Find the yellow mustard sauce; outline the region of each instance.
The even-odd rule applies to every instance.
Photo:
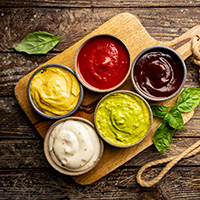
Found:
[[[35,75],[31,82],[30,90],[32,98],[37,107],[41,110],[47,114],[55,116],[58,115],[63,115],[68,113],[74,109],[78,102],[80,95],[80,89],[79,84],[77,80],[72,73],[65,69],[60,67],[49,67],[42,70]]]

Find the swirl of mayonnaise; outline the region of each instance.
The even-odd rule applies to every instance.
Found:
[[[83,170],[88,168],[94,164],[98,158],[100,151],[100,141],[93,127],[86,123],[81,121],[75,120],[70,119],[60,123],[52,130],[51,135],[49,141],[50,154],[55,163],[56,163],[60,166],[72,171],[78,171]]]

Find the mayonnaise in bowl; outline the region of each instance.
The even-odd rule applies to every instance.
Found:
[[[45,138],[44,145],[45,154],[50,164],[57,170],[62,173],[69,175],[79,175],[84,173],[92,169],[99,161],[102,155],[103,149],[103,143],[98,136],[96,132],[92,123],[82,118],[76,117],[71,117],[60,120],[51,126]]]

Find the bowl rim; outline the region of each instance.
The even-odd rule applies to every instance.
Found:
[[[150,101],[157,102],[165,101],[170,99],[174,97],[179,94],[183,87],[186,81],[187,75],[187,68],[185,63],[181,56],[173,49],[169,47],[160,45],[155,45],[157,46],[152,46],[147,48],[143,50],[137,55],[133,61],[132,65],[131,66],[131,80],[135,90],[142,96],[146,99]],[[134,68],[137,62],[140,58],[143,55],[149,51],[153,50],[155,49],[164,49],[170,52],[178,58],[182,65],[183,71],[183,79],[181,84],[177,90],[172,94],[170,96],[164,97],[153,97],[146,94],[141,91],[137,86],[135,82],[134,75]]]
[[[113,92],[112,92],[104,96],[98,103],[95,109],[94,116],[94,124],[97,131],[97,132],[102,139],[107,143],[115,147],[124,148],[131,147],[136,145],[144,140],[147,136],[151,130],[153,122],[153,114],[150,106],[148,102],[140,95],[132,91],[126,90],[118,90]],[[98,129],[96,121],[96,115],[98,108],[104,100],[110,96],[111,96],[116,93],[126,93],[131,94],[138,97],[140,99],[144,102],[149,112],[150,118],[150,122],[149,127],[146,133],[145,134],[140,140],[133,144],[125,145],[121,146],[123,145],[118,145],[113,143],[109,141],[102,135]]]
[[[102,157],[104,150],[104,144],[103,142],[97,133],[93,123],[86,119],[81,117],[71,116],[70,117],[66,117],[59,120],[53,123],[49,128],[46,133],[44,140],[44,153],[47,160],[52,167],[59,172],[66,175],[75,176],[81,175],[86,173],[95,168],[100,161]],[[60,166],[54,161],[49,150],[49,140],[52,132],[55,127],[61,123],[66,121],[69,120],[74,120],[83,122],[87,124],[93,128],[99,140],[100,146],[100,151],[97,160],[89,167],[83,170],[77,171],[70,170]]]
[[[117,36],[113,34],[105,33],[100,33],[102,34],[97,34],[90,36],[84,40],[83,41],[79,46],[76,51],[75,53],[74,60],[74,70],[76,74],[77,77],[83,86],[90,90],[94,92],[103,93],[112,91],[116,89],[122,85],[125,82],[129,75],[131,71],[131,55],[128,47],[124,41],[120,38]],[[96,37],[100,37],[101,36],[110,37],[115,39],[121,42],[122,46],[123,45],[127,52],[129,57],[129,67],[128,71],[126,75],[121,82],[116,85],[113,87],[106,89],[100,89],[96,88],[89,84],[85,81],[82,78],[78,69],[77,65],[77,61],[79,53],[83,46],[90,40]]]
[[[72,69],[64,65],[58,64],[48,64],[38,68],[31,76],[28,83],[27,88],[27,94],[29,102],[30,103],[32,108],[41,116],[50,119],[60,119],[68,116],[74,113],[78,108],[81,104],[83,99],[84,93],[83,88],[80,82],[76,76],[76,75]],[[46,68],[50,68],[51,67],[59,67],[69,71],[75,77],[79,84],[80,92],[79,99],[76,106],[75,105],[74,109],[64,115],[57,115],[55,116],[47,114],[38,108],[34,102],[34,100],[33,100],[30,92],[30,88],[32,80],[36,74],[40,72],[42,70]]]

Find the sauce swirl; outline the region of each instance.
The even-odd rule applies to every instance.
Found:
[[[100,152],[100,141],[97,135],[95,130],[88,124],[81,121],[69,119],[59,124],[52,130],[49,141],[49,148],[51,156],[55,163],[56,163],[60,166],[72,171],[80,171],[88,168],[94,164],[97,160]]]
[[[155,97],[166,97],[171,95],[178,90],[183,80],[183,69],[182,64],[178,58],[170,52],[161,50],[156,50],[154,49],[151,53],[151,51],[146,53],[140,57],[136,64],[134,68],[134,76],[135,82],[138,88],[144,93],[148,96]]]
[[[43,69],[36,74],[33,78],[31,82],[30,90],[32,98],[37,107],[41,110],[47,114],[54,116],[57,116],[66,114],[73,110],[77,104],[80,97],[80,88],[78,80],[75,77],[71,72],[65,69],[60,67],[56,67],[52,66],[53,67],[48,67]]]
[[[103,35],[99,36],[96,36],[90,39],[84,44],[79,53],[77,57],[77,64],[78,72],[81,77],[87,85],[91,86],[98,89],[109,89],[113,87],[118,85],[126,76],[129,70],[130,60],[129,54],[124,44],[118,39],[108,35]]]
[[[131,93],[121,92],[117,92],[110,95],[105,98],[100,104],[97,108],[96,113],[95,120],[96,126],[100,134],[109,142],[115,145],[122,147],[128,146],[134,144],[143,138],[147,132],[150,126],[151,122],[151,118],[150,113],[145,103],[137,96]]]

